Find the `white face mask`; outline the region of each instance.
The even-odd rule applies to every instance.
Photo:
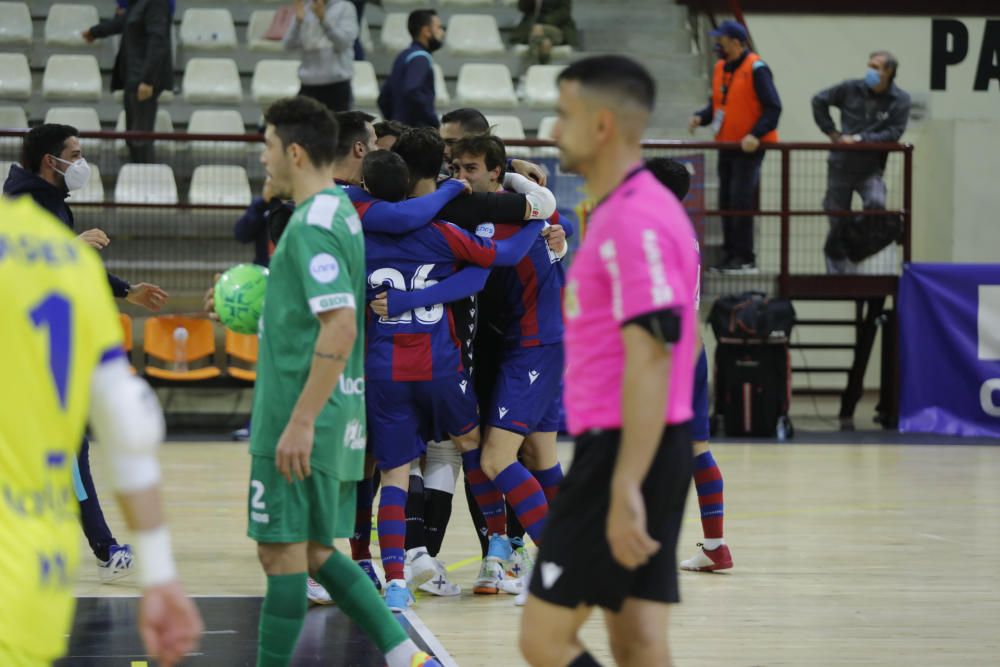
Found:
[[[66,186],[69,191],[73,191],[81,189],[88,183],[91,173],[91,169],[85,158],[80,158],[73,162],[67,161],[53,155],[52,157],[58,161],[70,165],[65,171],[60,172],[64,177]]]

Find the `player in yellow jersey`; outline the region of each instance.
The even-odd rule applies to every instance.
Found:
[[[14,200],[0,199],[0,366],[3,370],[0,386],[0,562],[0,666],[9,667],[47,665],[65,652],[74,606],[72,587],[78,559],[77,506],[70,469],[88,420],[108,459],[108,465],[128,527],[134,531],[144,596],[140,611],[140,631],[150,653],[169,666],[193,649],[202,630],[198,612],[178,584],[167,529],[162,519],[156,449],[163,436],[163,416],[154,394],[144,382],[131,376],[122,347],[122,332],[98,254],[27,197]]]

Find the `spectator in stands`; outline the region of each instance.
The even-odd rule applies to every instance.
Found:
[[[130,0],[124,12],[85,30],[81,35],[88,43],[117,34],[121,34],[121,42],[112,73],[111,91],[123,90],[127,131],[150,132],[154,131],[159,95],[165,90],[172,90],[174,84],[171,39],[171,3],[166,0]],[[127,140],[131,162],[155,163],[154,145],[152,139]]]
[[[907,127],[911,105],[910,96],[894,84],[898,66],[896,58],[887,51],[875,51],[870,55],[864,78],[843,81],[839,84],[821,91],[812,98],[813,115],[818,128],[836,144],[849,144],[863,142],[897,142]],[[825,211],[850,210],[853,193],[858,191],[865,210],[884,210],[886,201],[886,186],[882,177],[888,154],[883,152],[830,151],[828,162],[828,183],[823,205]],[[832,273],[849,272],[851,267],[848,259],[832,260],[827,257],[828,271]],[[840,109],[841,130],[837,129],[829,110],[831,106]],[[830,224],[832,230],[842,220],[831,215]]]
[[[363,19],[364,9],[367,0],[351,0],[352,4],[354,5],[359,27],[359,36],[355,39],[353,47],[354,51],[354,59],[357,61],[362,61],[366,59],[364,50],[360,36],[360,30]],[[378,0],[377,4],[381,5],[381,0]]]
[[[362,111],[348,111],[335,114],[339,129],[338,140],[335,150],[333,165],[333,174],[335,182],[342,185],[362,185],[362,162],[366,155],[377,150],[375,130],[373,126],[374,117]]]
[[[130,0],[116,0],[116,15],[124,15],[127,9]],[[176,0],[168,0],[169,8],[169,14],[171,18],[174,16],[176,8]]]
[[[271,191],[271,179],[267,177],[263,186],[261,196],[255,197],[244,213],[235,224],[234,231],[234,238],[241,243],[254,243],[255,249],[253,263],[266,267],[270,266],[269,261],[274,246],[270,241],[268,225],[268,219],[272,206],[281,204],[280,200],[275,199]]]
[[[511,43],[529,45],[529,64],[548,64],[551,59],[552,46],[565,45],[577,46],[577,29],[572,16],[572,0],[519,0],[518,9],[524,14],[521,21],[511,34]]]
[[[769,69],[761,58],[747,48],[748,36],[745,28],[737,21],[725,20],[710,35],[716,38],[715,50],[720,59],[715,66],[712,84],[712,93],[707,106],[691,117],[688,128],[693,133],[696,127],[711,125],[716,141],[740,143],[739,150],[720,150],[718,158],[719,190],[719,208],[723,210],[748,211],[753,209],[763,155],[760,144],[776,142],[779,138],[776,130],[781,111],[781,103]],[[724,257],[722,263],[709,270],[727,273],[756,273],[753,215],[723,215]]]
[[[445,34],[440,18],[434,9],[416,9],[409,14],[407,28],[414,42],[396,57],[389,77],[383,85],[378,100],[378,106],[386,119],[400,122],[411,127],[439,127],[439,122],[435,109],[435,90],[432,53],[441,48]]]
[[[376,137],[376,147],[380,150],[390,150],[406,128],[404,125],[395,121],[381,121],[373,125]]]
[[[285,50],[301,50],[301,62],[298,72],[301,84],[299,94],[316,99],[334,112],[345,111],[351,108],[353,100],[351,83],[354,73],[354,43],[359,35],[359,25],[355,5],[347,0],[312,0],[307,8],[304,0],[294,0],[295,17],[283,39]]]

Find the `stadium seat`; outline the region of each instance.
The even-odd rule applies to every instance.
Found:
[[[226,328],[225,337],[225,348],[227,367],[227,374],[235,379],[253,384],[256,379],[256,372],[254,367],[257,363],[258,353],[258,336],[250,334],[238,334]],[[233,365],[239,363],[249,366],[249,368]]]
[[[182,85],[184,100],[192,104],[208,103],[225,103],[238,104],[242,102],[243,96],[238,68],[234,60],[227,58],[191,58],[185,69]]]
[[[160,133],[169,133],[174,131],[172,119],[168,110],[158,107],[156,119],[154,125],[154,131]],[[174,154],[175,146],[178,142],[170,141],[163,141],[161,142],[154,142],[156,154],[162,157],[171,156]],[[115,142],[115,150],[120,157],[127,156],[127,145],[124,139],[117,139]],[[115,132],[124,132],[126,127],[125,113],[123,109],[118,116],[115,128]]]
[[[537,138],[543,140],[554,140],[553,133],[556,121],[558,120],[556,116],[546,116],[541,119],[537,133]],[[557,147],[551,146],[539,146],[532,149],[531,153],[535,158],[552,157],[558,157],[559,152]]]
[[[188,199],[191,204],[212,204],[248,206],[252,199],[250,186],[246,170],[242,166],[220,165],[202,165],[196,167],[192,175]]]
[[[438,0],[442,6],[447,6],[449,5],[461,7],[493,7],[495,4],[495,0]]]
[[[413,41],[407,29],[407,24],[408,14],[400,12],[399,13],[393,12],[385,15],[381,29],[380,40],[382,49],[391,53],[396,53],[408,47]]]
[[[361,22],[360,33],[360,39],[362,47],[366,54],[371,54],[375,49],[374,42],[372,37],[368,19],[367,17],[363,17]]]
[[[554,109],[558,99],[558,87],[556,83],[556,79],[564,67],[559,65],[532,65],[525,74],[525,101],[531,108],[540,109]]]
[[[7,129],[22,129],[28,127],[27,118],[23,107],[17,106],[0,106],[0,128]]]
[[[99,101],[101,97],[102,80],[97,59],[94,55],[73,55],[58,54],[49,56],[44,72],[42,87],[43,97],[47,100],[62,100]]]
[[[451,17],[448,23],[447,36],[445,47],[452,55],[475,56],[486,56],[503,54],[506,50],[500,34],[496,20],[492,15],[484,14],[456,14]]]
[[[99,22],[99,15],[96,6],[85,4],[77,4],[55,3],[49,8],[44,27],[44,41],[47,46],[60,46],[83,47],[88,45],[82,37],[82,31]]]
[[[241,113],[233,109],[218,110],[210,109],[196,109],[191,115],[187,131],[191,134],[245,134],[245,127]],[[189,142],[188,146],[193,161],[198,162],[224,160],[229,161],[235,159],[242,163],[250,143],[207,140]]]
[[[105,192],[99,166],[94,162],[89,162],[91,173],[90,178],[87,183],[82,189],[70,192],[68,199],[68,203],[93,202],[105,202]]]
[[[280,98],[296,95],[300,88],[300,82],[298,76],[299,60],[287,60],[261,59],[256,64],[251,83],[251,94],[254,100],[263,107],[268,106]]]
[[[179,31],[180,43],[183,47],[207,50],[231,50],[236,48],[237,44],[236,33],[232,15],[228,9],[209,9],[186,9],[183,14]]]
[[[30,45],[32,41],[32,22],[27,3],[21,2],[0,2],[0,44],[7,45]]]
[[[492,134],[504,140],[513,139],[526,139],[525,131],[520,117],[512,115],[496,115],[494,116],[487,116],[487,120],[491,128],[491,134]]]
[[[132,374],[136,374],[136,370],[131,361],[132,352],[134,343],[133,332],[133,319],[127,314],[123,313],[119,313],[119,317],[123,332],[123,348]]]
[[[551,54],[552,61],[556,62],[568,60],[573,56],[574,51],[572,46],[568,45],[558,45],[552,47]],[[513,47],[513,54],[519,58],[527,58],[529,51],[529,46],[526,44],[515,44]]]
[[[114,201],[120,204],[139,203],[176,204],[178,200],[176,184],[171,166],[164,164],[126,164],[119,171],[115,188]]]
[[[52,123],[69,125],[75,127],[81,131],[99,131],[101,128],[100,118],[96,109],[92,107],[52,107],[46,113],[44,119],[44,123]]]
[[[498,64],[463,64],[459,72],[456,93],[459,105],[472,107],[512,109],[516,107],[518,103],[514,90],[509,69],[506,65]]]
[[[374,67],[369,61],[354,61],[354,76],[351,82],[355,106],[360,107],[374,107],[377,103],[377,99],[380,91]]]
[[[221,370],[212,363],[215,351],[215,337],[212,321],[207,319],[198,319],[174,316],[147,317],[144,327],[143,351],[146,364],[144,373],[150,380],[162,380],[178,382],[194,382],[212,379],[221,376]],[[175,338],[175,331],[182,328],[187,330],[186,342],[180,344]],[[180,370],[175,367],[179,360],[187,365],[188,370]]]
[[[247,30],[247,45],[249,50],[259,52],[279,52],[283,51],[283,45],[281,40],[276,40],[266,39],[264,36],[270,27],[276,14],[276,10],[256,10],[251,13]]]
[[[435,105],[441,107],[448,107],[451,103],[451,97],[447,87],[442,68],[437,63],[433,63],[435,90]]]
[[[0,98],[7,99],[27,100],[31,97],[32,79],[26,56],[21,53],[0,53]]]

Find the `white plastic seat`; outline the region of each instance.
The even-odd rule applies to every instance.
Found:
[[[99,22],[99,16],[97,8],[93,5],[79,4],[55,3],[49,8],[44,27],[44,38],[46,46],[64,46],[83,47],[88,45],[82,37],[82,31]]]
[[[486,117],[491,129],[491,134],[504,140],[515,139],[526,139],[525,131],[520,117],[512,115],[492,115]]]
[[[217,165],[203,165],[195,168],[192,176],[188,199],[191,204],[249,205],[252,199],[251,189],[246,171],[242,166]]]
[[[114,197],[115,202],[121,204],[147,203],[168,204],[175,204],[178,200],[176,184],[171,166],[164,164],[139,164],[131,163],[123,166],[119,172],[115,188]]]
[[[408,31],[407,27],[408,13],[394,12],[385,15],[381,29],[380,42],[383,50],[393,53],[398,52],[408,47],[413,41]]]
[[[196,104],[205,103],[225,103],[238,104],[242,102],[243,94],[238,69],[235,61],[229,58],[192,58],[188,63],[183,76],[182,88],[185,101]]]
[[[537,138],[541,140],[554,140],[553,132],[558,118],[555,116],[546,116],[540,120],[537,134]],[[557,147],[541,146],[535,147],[532,151],[532,155],[536,157],[557,157],[559,152]]]
[[[492,7],[496,5],[495,0],[438,0],[442,6],[447,6],[449,5],[461,7]]]
[[[281,40],[266,39],[264,36],[270,27],[276,14],[276,10],[254,10],[250,16],[247,31],[247,44],[250,51],[263,52],[283,52],[283,45]]]
[[[241,113],[232,109],[219,110],[209,109],[198,109],[193,111],[189,121],[187,131],[191,134],[245,134],[245,127]],[[188,142],[192,160],[199,161],[237,160],[242,162],[250,143],[207,140]]]
[[[565,61],[572,57],[574,50],[572,46],[565,44],[552,47],[551,54],[552,61]],[[514,55],[520,58],[528,57],[529,47],[527,44],[515,44],[512,49]]]
[[[69,125],[75,127],[81,131],[99,131],[101,128],[100,119],[97,110],[92,107],[52,107],[47,112],[44,118],[44,123],[53,123]]]
[[[161,133],[169,133],[174,131],[173,123],[170,113],[166,109],[158,108],[156,118],[154,124],[154,132]],[[154,141],[155,150],[155,154],[164,157],[173,155],[175,150],[176,141]],[[123,158],[128,154],[127,144],[122,138],[115,140],[115,149],[118,155]],[[126,131],[126,119],[124,109],[119,113],[114,131],[121,132]]]
[[[484,14],[456,14],[451,17],[448,23],[445,47],[453,55],[479,56],[500,55],[506,52],[496,20],[492,15]]]
[[[0,2],[0,44],[9,45],[29,45],[32,41],[32,22],[28,5],[23,2]]]
[[[0,106],[0,128],[7,129],[22,129],[28,127],[27,118],[23,107],[17,106]]]
[[[261,59],[256,64],[251,83],[251,95],[256,102],[263,106],[267,106],[281,98],[296,95],[300,88],[300,82],[298,76],[299,60],[287,60]]]
[[[49,56],[44,72],[42,87],[43,97],[47,100],[63,100],[100,101],[102,81],[97,58],[92,55],[70,55],[58,54]]]
[[[228,50],[236,48],[237,44],[235,27],[231,13],[228,9],[185,9],[180,26],[180,42],[184,47],[209,50]]]
[[[0,53],[0,98],[9,99],[27,100],[31,97],[32,79],[26,56],[21,53]]]
[[[105,198],[105,192],[99,167],[96,163],[90,162],[91,175],[87,183],[82,189],[70,192],[68,199],[69,203],[92,202],[103,202]]]
[[[437,63],[433,63],[432,66],[434,72],[435,94],[435,105],[441,107],[448,107],[451,103],[451,97],[447,87],[442,68]]]
[[[554,109],[558,100],[558,87],[556,81],[558,76],[565,67],[558,65],[532,65],[525,74],[525,101],[531,108],[542,109]]]
[[[498,64],[463,64],[459,72],[456,94],[459,104],[463,106],[503,109],[515,108],[518,104],[511,78],[510,72],[506,65]]]
[[[354,76],[351,82],[355,106],[360,107],[375,107],[379,93],[379,88],[374,67],[372,63],[367,61],[354,61]]]

